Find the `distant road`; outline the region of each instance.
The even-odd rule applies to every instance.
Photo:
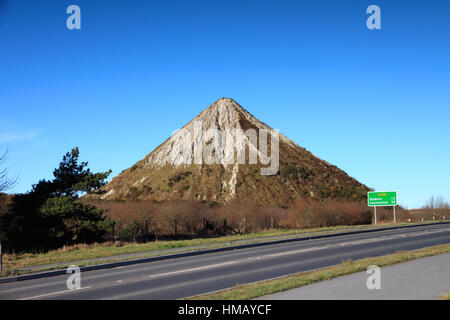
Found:
[[[450,243],[450,223],[381,231],[272,245],[159,261],[81,273],[81,289],[69,291],[66,286],[67,275],[44,278],[0,285],[0,299],[177,299],[232,287],[238,284],[253,282],[334,265],[348,259],[352,260],[388,254],[401,250],[411,250],[439,244]]]

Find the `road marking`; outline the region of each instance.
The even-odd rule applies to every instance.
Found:
[[[86,286],[88,287],[83,287],[78,289],[66,290],[55,292],[45,294],[29,297],[18,299],[19,300],[30,300],[45,297],[53,295],[55,295],[67,293],[74,292],[82,290],[91,288],[91,286]]]
[[[263,257],[270,257],[268,258],[278,257],[286,255],[288,255],[300,253],[314,251],[321,250],[329,248],[329,246],[322,246],[320,247],[315,247],[288,251],[275,254],[271,254],[262,256]]]
[[[194,268],[176,271],[158,274],[148,276],[151,278],[156,277],[160,277],[170,275],[189,272],[202,270],[214,268],[223,266],[228,265],[235,264],[241,261],[242,260],[235,260],[237,261],[232,261],[223,263]]]

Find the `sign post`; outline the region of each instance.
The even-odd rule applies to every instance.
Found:
[[[384,192],[368,192],[368,206],[370,207],[374,207],[374,212],[375,224],[377,224],[376,209],[377,206],[393,206],[393,215],[394,223],[396,223],[396,219],[395,208],[398,204],[398,199],[397,192],[395,191],[388,191]]]
[[[374,220],[375,226],[377,224],[377,220],[376,209],[376,205],[374,208]]]

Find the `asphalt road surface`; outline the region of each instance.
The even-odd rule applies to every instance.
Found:
[[[232,287],[238,284],[248,283],[288,275],[293,273],[321,268],[341,263],[343,260],[379,256],[403,250],[411,250],[439,244],[450,243],[450,224],[440,224],[341,236],[257,247],[146,263],[86,272],[81,273],[81,289],[68,290],[66,284],[69,275],[63,275],[0,285],[0,299],[175,299],[183,298]]]

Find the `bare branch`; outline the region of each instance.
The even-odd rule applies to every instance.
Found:
[[[439,195],[440,196],[431,196],[429,200],[428,199],[424,207],[424,208],[429,209],[445,209],[450,208],[450,206],[448,202],[446,201],[444,197]]]
[[[16,184],[18,179],[17,177],[13,178],[8,178],[9,172],[7,168],[2,168],[5,164],[7,159],[8,149],[7,149],[1,154],[0,155],[0,192],[4,192],[13,188],[15,184]]]

